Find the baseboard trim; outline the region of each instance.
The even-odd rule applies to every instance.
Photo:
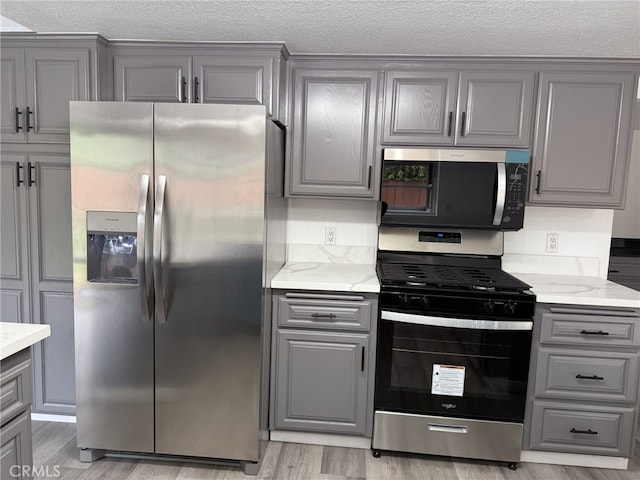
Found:
[[[47,414],[37,413],[31,413],[31,417],[32,421],[46,421],[64,423],[76,423],[76,416],[62,415]]]
[[[274,441],[317,445],[365,449],[371,449],[371,438],[358,436],[331,434],[286,431],[270,431],[270,440]]]
[[[624,457],[620,457],[565,453],[527,450],[523,450],[520,458],[521,462],[536,463],[542,463],[571,466],[588,467],[613,469],[628,470],[629,459]]]

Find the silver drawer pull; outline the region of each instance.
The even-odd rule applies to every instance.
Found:
[[[605,336],[610,334],[601,330],[595,331],[583,330],[579,332],[582,335],[601,335]]]
[[[578,373],[575,377],[576,379],[580,379],[599,380],[604,380],[604,377],[599,376],[595,375],[587,376],[579,374]]]
[[[464,434],[468,432],[468,427],[466,426],[447,425],[437,424],[428,424],[427,427],[429,431],[444,432],[453,433]]]
[[[331,313],[329,314],[314,313],[310,315],[312,316],[310,317],[317,318],[328,318],[332,319],[337,317],[336,315]]]
[[[571,428],[570,431],[571,433],[578,434],[598,435],[598,432],[590,429],[584,430],[578,430],[574,428]]]

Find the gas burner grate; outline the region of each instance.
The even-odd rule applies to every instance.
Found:
[[[530,286],[507,273],[498,269],[443,265],[415,264],[381,263],[379,270],[383,284],[388,284],[433,287],[438,288],[450,288],[470,290],[513,291],[521,292],[530,288]]]

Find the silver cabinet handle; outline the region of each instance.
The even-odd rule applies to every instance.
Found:
[[[147,233],[149,206],[150,175],[144,174],[140,178],[140,185],[137,220],[137,258],[138,284],[141,316],[143,321],[147,322],[151,322],[152,288],[153,282],[152,275],[149,275],[150,257],[150,253],[147,244],[149,240]]]
[[[443,432],[453,433],[466,434],[468,431],[468,427],[466,426],[449,425],[439,424],[433,424],[429,423],[427,426],[428,430],[432,431]]]
[[[163,265],[165,260],[166,252],[163,246],[163,230],[164,210],[167,179],[166,175],[159,175],[157,180],[156,199],[156,205],[154,215],[153,242],[153,257],[154,287],[156,303],[156,318],[161,323],[166,323],[167,319],[166,299],[163,274]]]
[[[497,163],[497,190],[495,210],[494,214],[493,223],[494,226],[497,226],[501,224],[505,204],[506,196],[506,169],[504,163]]]

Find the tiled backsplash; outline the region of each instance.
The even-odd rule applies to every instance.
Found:
[[[596,276],[606,278],[613,216],[613,210],[545,207],[528,206],[526,211],[524,228],[517,232],[506,232],[504,236],[504,248],[503,265],[506,270],[514,272]],[[377,241],[378,203],[373,201],[313,199],[289,199],[288,243],[288,261],[302,261],[344,263],[374,263]],[[546,253],[546,239],[548,233],[558,233],[558,253]],[[335,245],[325,245],[325,227],[336,227]]]

